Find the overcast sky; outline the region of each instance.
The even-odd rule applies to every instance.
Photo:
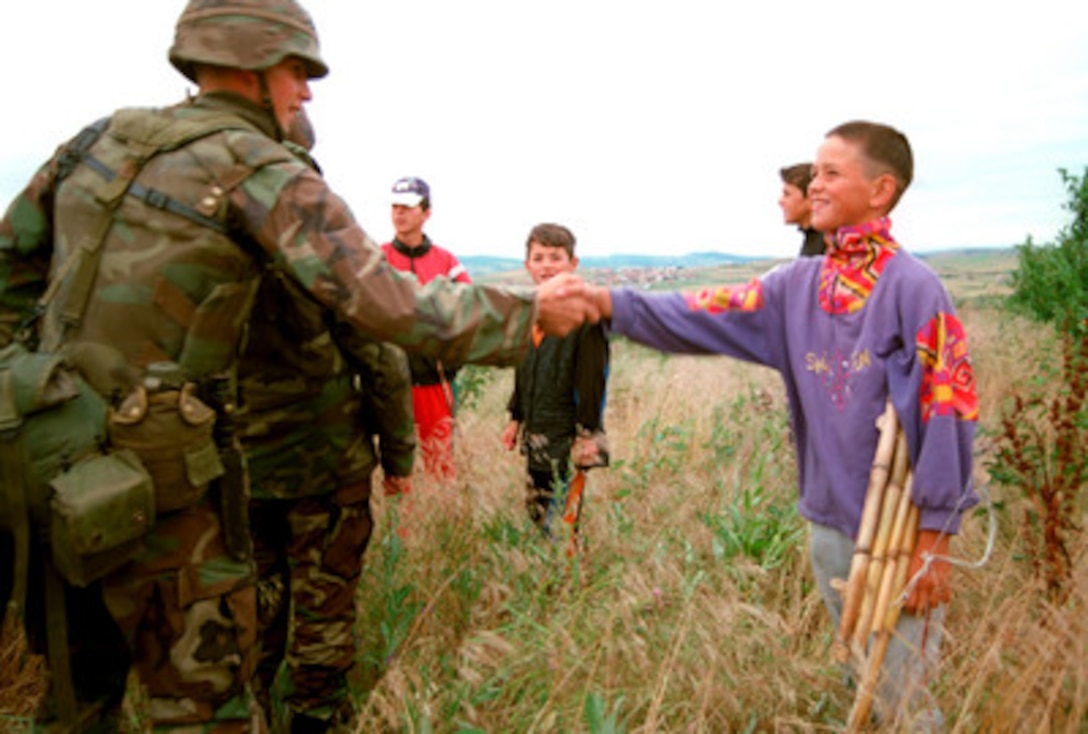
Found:
[[[954,0],[887,3],[783,0],[770,3],[731,3],[724,0],[551,0],[308,0],[332,74],[312,85],[311,115],[318,129],[317,155],[333,188],[346,199],[365,228],[379,241],[390,239],[389,188],[399,175],[419,175],[431,183],[435,209],[427,229],[434,240],[461,254],[523,255],[525,234],[539,221],[560,221],[575,230],[581,255],[718,251],[777,257],[795,254],[801,237],[780,221],[778,167],[810,159],[827,129],[852,118],[889,122],[909,135],[915,153],[917,178],[893,216],[896,238],[913,250],[1050,241],[1068,220],[1059,167],[1079,173],[1088,165],[1088,3],[1046,0],[1012,3]],[[192,89],[165,59],[184,0],[10,0],[4,3],[0,68],[6,69],[7,114],[0,127],[0,203],[6,204],[59,142],[118,106],[170,104]]]

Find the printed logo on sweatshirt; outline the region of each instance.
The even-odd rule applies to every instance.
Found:
[[[848,355],[839,351],[821,354],[809,351],[806,355],[806,368],[819,377],[830,395],[833,405],[841,411],[845,408],[851,394],[854,377],[873,363],[870,351],[866,348]]]

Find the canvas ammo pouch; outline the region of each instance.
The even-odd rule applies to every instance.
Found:
[[[133,450],[151,476],[155,487],[155,513],[164,513],[194,505],[203,499],[212,481],[223,475],[224,469],[214,439],[216,412],[198,397],[194,383],[180,381],[159,372],[151,365],[144,384],[135,388],[116,410],[111,410],[107,421],[111,446]]]
[[[155,518],[154,490],[150,476],[132,451],[120,450],[85,458],[51,481],[50,540],[54,565],[69,582],[79,586],[85,586],[133,558],[142,548],[142,538],[150,529]]]

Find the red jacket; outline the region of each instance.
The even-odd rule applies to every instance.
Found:
[[[424,284],[442,274],[455,281],[465,283],[471,282],[467,271],[452,253],[442,247],[435,245],[424,234],[423,243],[418,247],[410,248],[395,239],[382,245],[382,249],[391,265],[398,270],[415,273],[420,283]]]
[[[436,277],[445,276],[456,282],[467,283],[471,281],[466,269],[450,251],[433,244],[425,234],[422,245],[412,249],[395,239],[382,245],[382,249],[388,262],[397,270],[414,273],[421,284],[425,284]],[[441,372],[435,360],[421,356],[408,354],[413,386],[437,385],[441,383],[443,376],[447,382],[452,382],[460,365],[443,364]]]

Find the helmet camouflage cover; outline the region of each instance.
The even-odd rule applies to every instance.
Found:
[[[310,78],[324,77],[329,69],[321,57],[315,26],[309,14],[294,0],[191,0],[176,24],[175,41],[169,52],[170,62],[190,80],[195,81],[195,64],[204,64],[257,71],[269,68],[291,55],[304,60]]]

